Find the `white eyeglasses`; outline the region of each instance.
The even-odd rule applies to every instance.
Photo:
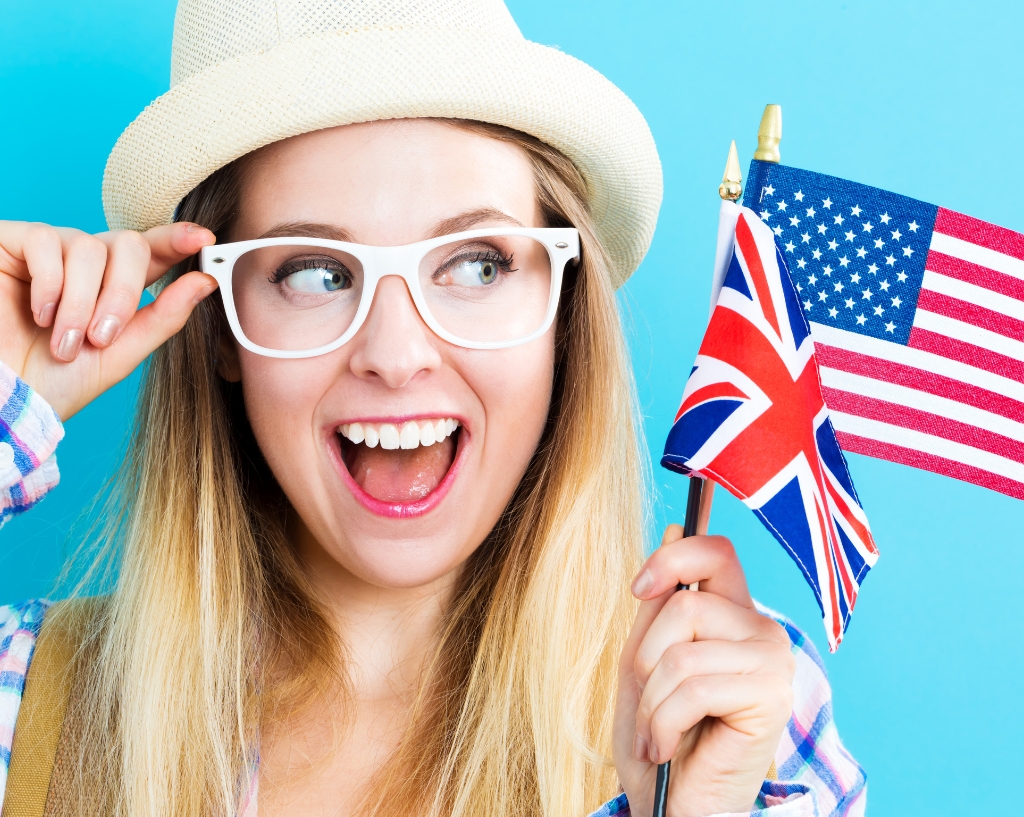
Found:
[[[580,256],[578,231],[573,228],[504,228],[469,230],[403,246],[381,247],[315,238],[270,238],[208,246],[200,252],[200,269],[218,279],[229,324],[240,345],[254,353],[277,358],[313,357],[338,349],[356,334],[369,312],[378,283],[387,274],[403,278],[422,319],[442,340],[471,349],[500,349],[528,342],[546,333],[555,318],[565,263]]]

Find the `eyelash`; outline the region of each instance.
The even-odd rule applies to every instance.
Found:
[[[294,273],[304,270],[321,268],[340,271],[350,276],[348,269],[335,259],[328,257],[326,258],[311,258],[289,261],[278,268],[268,280],[273,284],[278,284]]]
[[[474,254],[470,253],[456,257],[445,263],[439,273],[446,271],[461,263],[476,263],[489,261],[495,263],[503,272],[515,272],[516,270],[511,268],[514,259],[514,255],[506,255],[496,250],[491,250],[487,251],[480,251]]]

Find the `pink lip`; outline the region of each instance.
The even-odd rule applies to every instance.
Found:
[[[339,423],[329,430],[330,437],[328,447],[335,465],[341,476],[343,481],[357,500],[369,511],[379,516],[398,519],[408,519],[426,514],[441,503],[453,485],[463,459],[465,447],[465,424],[463,420],[450,414],[430,416],[447,416],[459,420],[461,430],[459,437],[455,459],[444,478],[433,491],[423,498],[412,502],[395,503],[382,501],[370,495],[359,486],[352,477],[341,456],[341,444],[337,437],[336,428],[343,424]],[[408,416],[400,418],[350,420],[346,422],[388,422],[398,425],[421,417]]]

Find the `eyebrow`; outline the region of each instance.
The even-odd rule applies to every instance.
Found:
[[[262,234],[259,238],[301,237],[326,239],[351,243],[357,243],[348,231],[338,226],[324,223],[301,221],[294,221],[277,224]],[[497,209],[484,207],[472,210],[438,222],[430,232],[428,237],[436,237],[468,230],[484,222],[500,222],[519,227],[525,226],[517,219]]]

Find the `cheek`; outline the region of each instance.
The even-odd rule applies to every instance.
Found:
[[[553,344],[536,343],[505,350],[487,352],[492,358],[471,383],[481,401],[486,421],[485,455],[503,469],[514,482],[518,481],[530,460],[543,432],[550,409],[554,363]]]
[[[334,374],[321,364],[319,369],[305,360],[277,360],[244,352],[241,359],[242,383],[246,412],[259,446],[275,472],[282,468],[287,470],[287,463],[296,459],[295,453],[316,445],[314,422],[316,406],[334,378]]]

